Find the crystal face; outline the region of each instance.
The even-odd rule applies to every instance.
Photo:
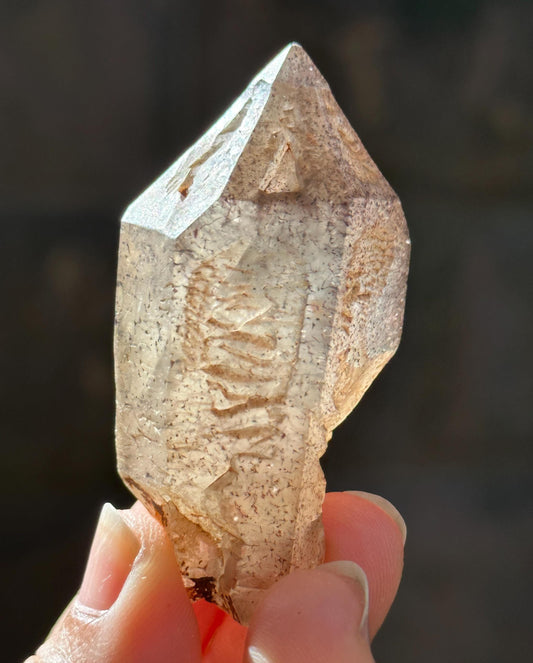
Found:
[[[326,485],[319,463],[333,429],[344,419],[397,348],[401,333],[410,242],[400,202],[371,159],[335,101],[325,81],[300,45],[290,44],[262,70],[224,115],[129,207],[122,218],[116,308],[115,356],[117,391],[116,437],[119,472],[131,491],[161,520],[170,536],[190,595],[213,601],[245,624],[265,589],[290,570],[317,565],[324,558],[321,510]]]

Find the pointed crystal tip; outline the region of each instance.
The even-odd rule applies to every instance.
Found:
[[[271,85],[276,81],[299,87],[306,86],[311,86],[323,88],[329,88],[327,83],[303,47],[298,42],[291,42],[276,55],[256,76],[252,81],[252,85],[261,79]]]

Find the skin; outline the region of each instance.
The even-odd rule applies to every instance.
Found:
[[[160,524],[138,503],[128,510],[118,512],[110,505],[105,505],[95,535],[81,588],[58,621],[45,642],[25,663],[199,663],[367,663],[373,662],[370,644],[390,608],[401,578],[406,526],[396,509],[383,498],[365,493],[328,493],[324,504],[323,518],[326,535],[326,563],[314,569],[297,571],[283,578],[270,588],[246,629],[213,605],[202,601],[191,604],[187,597],[170,544]]]

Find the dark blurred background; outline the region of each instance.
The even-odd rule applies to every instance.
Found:
[[[357,488],[382,493],[400,507],[408,522],[405,575],[397,601],[374,647],[378,660],[417,663],[523,661],[533,649],[529,596],[533,593],[532,409],[533,105],[533,3],[524,1],[330,0],[219,0],[215,2],[172,0],[0,0],[0,405],[2,537],[3,660],[18,660],[32,652],[79,584],[98,510],[106,499],[124,507],[132,500],[117,478],[114,461],[112,346],[114,285],[120,212],[218,116],[269,58],[290,40],[301,41],[328,80],[340,104],[370,152],[403,201],[413,245],[404,337],[399,352],[336,435],[323,463],[331,489]]]

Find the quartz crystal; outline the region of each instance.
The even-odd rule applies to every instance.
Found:
[[[409,254],[408,234],[400,202],[363,147],[314,64],[298,44],[290,44],[261,71],[223,116],[128,208],[122,219],[116,309],[115,353],[117,392],[116,434],[119,472],[131,491],[159,518],[169,533],[190,597],[210,599],[245,624],[265,589],[293,569],[311,567],[322,561],[324,548],[321,512],[325,483],[319,462],[334,429],[349,413],[397,347],[401,332]]]

